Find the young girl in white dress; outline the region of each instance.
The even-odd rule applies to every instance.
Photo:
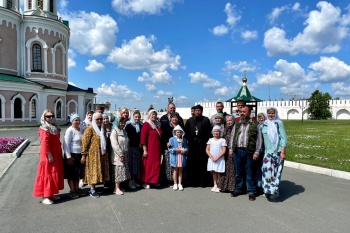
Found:
[[[211,190],[211,191],[216,192],[220,192],[220,190],[217,185],[217,184],[220,179],[221,175],[220,173],[226,172],[225,171],[225,164],[224,155],[226,151],[226,140],[220,137],[221,128],[217,125],[215,125],[212,130],[213,135],[213,139],[211,137],[207,143],[206,152],[209,157],[208,160],[207,166],[207,170],[212,172],[213,178],[214,186]]]

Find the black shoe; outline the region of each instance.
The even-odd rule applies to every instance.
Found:
[[[242,194],[241,192],[233,191],[235,192],[231,192],[231,197],[236,197]]]
[[[256,199],[255,195],[253,194],[249,194],[249,201],[255,201]]]
[[[268,200],[270,198],[271,194],[265,194],[265,196]]]
[[[101,196],[95,191],[93,192],[89,191],[91,192],[89,192],[91,197],[98,198]]]

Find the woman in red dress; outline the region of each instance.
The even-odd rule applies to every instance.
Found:
[[[64,185],[63,162],[61,145],[60,138],[60,133],[61,129],[55,123],[55,117],[53,111],[49,109],[46,109],[43,114],[41,118],[41,125],[38,131],[41,146],[40,149],[40,157],[38,167],[37,174],[34,185],[33,196],[36,197],[43,197],[42,204],[53,204],[53,201],[60,199],[60,197],[54,195],[60,192],[58,191],[64,189]]]
[[[143,124],[141,131],[141,138],[140,143],[143,148],[143,152],[141,174],[141,180],[144,184],[143,185],[144,188],[149,189],[151,184],[158,186],[159,184],[159,180],[161,164],[161,136],[162,132],[158,124],[157,119],[157,112],[153,109],[148,112],[149,119]]]

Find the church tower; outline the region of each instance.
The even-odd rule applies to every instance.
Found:
[[[0,0],[0,7],[3,7],[13,11],[20,12],[20,0]]]
[[[43,111],[48,108],[53,110],[57,124],[63,124],[67,123],[67,116],[74,112],[81,116],[85,115],[87,111],[92,109],[92,103],[95,95],[92,88],[84,89],[68,84],[68,55],[70,31],[69,22],[64,20],[57,16],[57,0],[24,0],[24,9],[23,14],[20,8],[20,0],[0,0],[0,125],[4,126],[27,125],[35,125],[40,124],[40,118]]]
[[[39,11],[41,13],[47,17],[54,19],[57,19],[57,0],[24,0],[24,15],[32,15]]]

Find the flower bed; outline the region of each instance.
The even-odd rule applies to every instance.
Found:
[[[17,137],[13,138],[0,138],[0,153],[11,153],[15,151],[15,150],[25,139],[21,137]]]

